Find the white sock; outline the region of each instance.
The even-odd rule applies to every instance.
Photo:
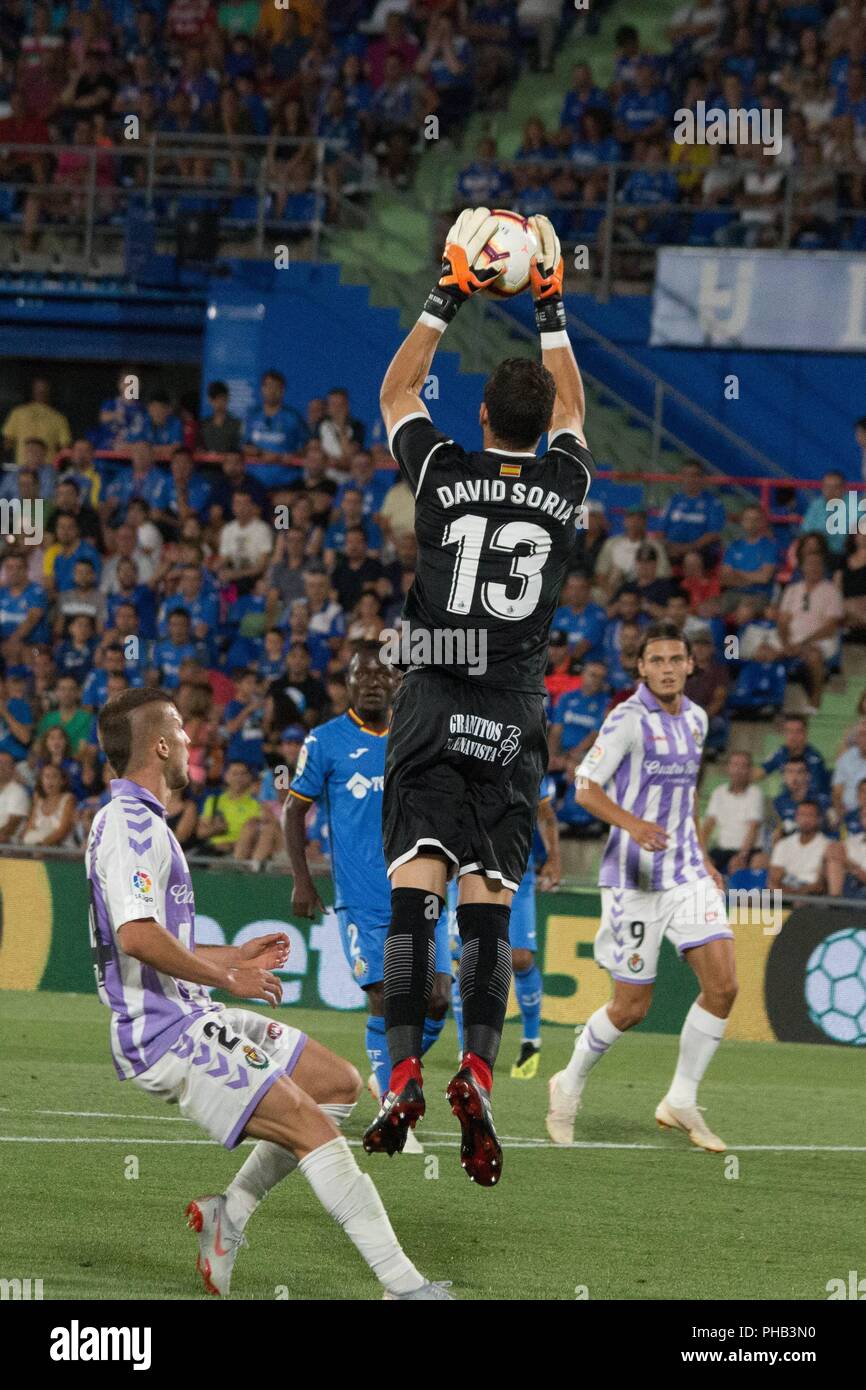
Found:
[[[409,1293],[421,1287],[425,1281],[401,1248],[380,1198],[369,1176],[361,1172],[345,1139],[339,1136],[307,1154],[299,1166],[323,1206],[342,1227],[372,1271],[388,1291],[397,1294]]]
[[[710,1013],[694,1001],[687,1015],[681,1032],[678,1063],[672,1083],[666,1098],[675,1107],[694,1106],[697,1102],[697,1088],[724,1035],[727,1021]]]
[[[279,1145],[263,1140],[257,1143],[225,1192],[227,1217],[236,1230],[242,1231],[259,1204],[277,1184],[293,1173],[298,1166],[298,1159],[291,1152]],[[355,1103],[327,1103],[319,1106],[339,1127],[351,1115]]]
[[[293,1153],[279,1145],[269,1141],[259,1140],[225,1192],[227,1217],[236,1230],[242,1231],[259,1204],[277,1184],[294,1172],[298,1165],[298,1160]]]
[[[560,1083],[565,1091],[576,1097],[581,1094],[588,1074],[610,1047],[622,1036],[622,1031],[613,1026],[606,1006],[602,1006],[591,1016],[576,1041],[573,1053],[560,1079]]]

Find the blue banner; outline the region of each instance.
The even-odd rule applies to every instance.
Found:
[[[663,248],[658,255],[650,341],[653,346],[725,347],[822,351],[859,352],[866,350],[866,255],[835,252],[714,250],[694,248]]]

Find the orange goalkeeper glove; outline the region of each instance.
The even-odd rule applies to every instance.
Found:
[[[438,283],[431,291],[424,306],[424,312],[433,316],[447,325],[467,299],[488,285],[502,273],[502,267],[478,267],[474,264],[497,227],[497,221],[487,208],[464,209],[449,231],[443,255],[442,270]]]
[[[532,260],[530,270],[530,283],[535,306],[536,324],[539,332],[556,332],[566,330],[566,315],[562,300],[564,265],[559,238],[548,218],[539,215],[529,219],[530,226],[535,234],[539,248],[538,254]]]

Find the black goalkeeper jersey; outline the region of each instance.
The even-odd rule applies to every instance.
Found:
[[[548,652],[549,632],[594,470],[592,456],[570,431],[557,432],[544,455],[487,450],[469,453],[437,430],[426,416],[412,416],[395,429],[391,450],[415,498],[415,528],[419,549],[415,581],[406,599],[403,616],[411,637],[411,666],[447,666],[451,674],[470,676],[479,683],[521,691],[543,691]]]

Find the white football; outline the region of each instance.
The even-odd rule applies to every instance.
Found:
[[[520,293],[529,283],[531,258],[538,252],[538,242],[526,218],[509,210],[493,209],[491,215],[497,218],[497,227],[477,258],[476,264],[483,268],[504,265],[503,273],[492,283],[488,292],[501,297],[508,297]]]

